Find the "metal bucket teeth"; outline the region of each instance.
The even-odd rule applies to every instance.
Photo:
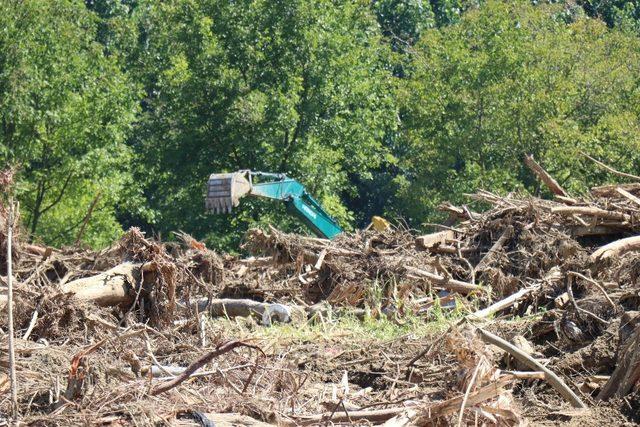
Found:
[[[207,193],[205,201],[205,206],[207,210],[217,214],[222,213],[230,213],[233,207],[238,206],[240,198],[247,194],[251,190],[251,186],[249,182],[246,178],[243,173],[237,173],[214,174],[210,175],[207,186]]]

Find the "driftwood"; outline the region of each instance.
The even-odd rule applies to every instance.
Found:
[[[504,374],[512,376],[514,379],[525,380],[529,380],[533,379],[544,380],[545,378],[545,373],[541,371],[503,371]]]
[[[215,358],[236,348],[242,346],[252,348],[262,352],[262,351],[259,347],[239,341],[230,341],[218,346],[215,350],[204,355],[195,361],[180,374],[173,379],[160,384],[154,387],[150,392],[151,395],[155,396],[176,387],[189,378],[192,374]]]
[[[439,402],[433,403],[423,407],[410,408],[406,408],[403,412],[388,420],[384,425],[390,427],[398,427],[422,425],[435,425],[438,418],[450,416],[459,411],[463,403],[465,396],[461,395],[456,397]],[[469,393],[466,400],[466,404],[470,406],[474,406],[496,397],[502,393],[506,385],[513,381],[513,376],[509,375],[500,378],[496,381]],[[368,418],[361,418],[370,421],[374,421]],[[348,415],[352,415],[351,411]]]
[[[75,280],[62,285],[61,290],[66,293],[73,293],[76,299],[83,301],[90,302],[100,306],[112,306],[127,303],[131,303],[135,297],[135,290],[137,281],[134,277],[140,277],[140,264],[124,263],[97,275]]]
[[[447,230],[420,236],[415,239],[416,248],[424,250],[429,249],[435,246],[443,245],[447,243],[455,238],[455,233],[451,230]]]
[[[617,256],[619,256],[629,251],[640,250],[640,236],[634,236],[614,241],[601,247],[591,254],[590,259],[593,262],[603,260]]]
[[[207,311],[212,317],[243,317],[256,316],[262,319],[262,324],[269,325],[274,320],[284,323],[292,321],[292,315],[304,314],[304,309],[297,306],[292,306],[276,303],[268,303],[260,302],[248,299],[208,299],[204,298],[197,301],[198,308],[198,312],[203,312]]]
[[[432,253],[457,255],[458,254],[466,254],[476,251],[472,248],[466,247],[459,248],[451,245],[442,244],[444,245],[436,245],[429,248],[427,250]]]
[[[568,193],[559,185],[557,181],[542,168],[534,159],[532,155],[525,155],[524,162],[534,173],[554,194],[565,197],[568,197]]]
[[[298,425],[306,425],[326,423],[330,422],[337,423],[348,423],[365,420],[371,423],[387,422],[383,425],[389,426],[430,425],[438,418],[450,416],[460,409],[465,396],[461,395],[453,398],[431,404],[424,407],[394,408],[375,410],[349,411],[343,411],[339,409],[332,413],[327,413],[299,419]],[[513,380],[513,376],[507,375],[469,394],[466,400],[467,405],[473,406],[494,398],[502,392],[505,386]]]
[[[489,306],[484,309],[476,311],[468,316],[471,319],[483,319],[489,317],[494,314],[513,305],[520,300],[526,296],[540,288],[540,286],[529,288],[525,288]]]
[[[444,277],[437,274],[433,273],[413,267],[405,266],[406,271],[410,274],[427,279],[438,286],[449,290],[463,294],[468,294],[475,291],[486,291],[483,287],[470,283]]]
[[[630,215],[620,212],[610,211],[595,207],[579,206],[560,206],[551,208],[551,212],[565,216],[581,215],[617,221],[626,222],[630,221],[631,219]]]
[[[216,427],[233,427],[237,426],[254,427],[273,427],[273,424],[266,423],[245,415],[230,413],[205,413],[204,416]],[[193,426],[204,426],[203,422],[194,422]],[[192,424],[181,424],[187,421],[183,418],[180,425],[188,426]]]
[[[594,196],[605,197],[612,197],[616,195],[618,189],[622,189],[629,192],[633,192],[640,191],[640,183],[632,183],[630,184],[615,184],[599,186],[591,188],[591,192]]]
[[[140,373],[145,376],[148,375],[154,378],[161,378],[169,375],[174,377],[183,373],[188,368],[178,366],[156,365],[152,365],[140,368]]]
[[[480,328],[477,328],[478,333],[483,341],[496,346],[504,350],[513,356],[517,360],[531,368],[545,373],[545,380],[568,401],[575,407],[580,408],[585,408],[587,407],[577,395],[552,371],[512,344],[493,334]]]
[[[412,425],[429,425],[437,418],[451,415],[457,412],[461,407],[463,402],[464,396],[460,396],[441,402],[436,403],[420,409],[417,417],[412,420]],[[496,398],[513,379],[509,376],[505,376],[469,394],[466,400],[466,405],[473,406],[491,399]]]
[[[490,263],[495,254],[502,248],[508,239],[512,236],[513,232],[513,226],[510,225],[506,228],[501,235],[492,246],[489,250],[475,267],[475,271],[478,271],[486,267],[487,264]]]
[[[51,247],[44,247],[33,244],[24,244],[23,249],[28,253],[39,256],[45,258],[51,255],[54,251]]]
[[[469,219],[473,214],[473,213],[460,207],[452,205],[451,203],[445,202],[440,204],[437,209],[443,212],[448,212],[451,216],[463,219]]]
[[[561,195],[556,195],[555,194],[554,199],[563,203],[567,205],[574,205],[578,204],[578,200],[574,198],[570,197],[560,196]]]
[[[617,189],[616,187],[616,192],[635,204],[639,206],[640,206],[640,198],[637,197],[622,188],[618,187]]]
[[[311,425],[322,424],[330,422],[337,423],[349,423],[355,421],[365,420],[374,423],[378,423],[386,421],[393,417],[406,411],[408,409],[404,407],[392,407],[392,408],[373,410],[349,411],[346,414],[344,410],[338,409],[332,413],[327,413],[305,417],[298,418],[296,425]]]

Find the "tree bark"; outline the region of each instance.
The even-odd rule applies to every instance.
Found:
[[[619,212],[610,211],[594,207],[580,206],[569,206],[567,207],[564,206],[560,207],[552,207],[550,212],[565,216],[582,215],[617,221],[624,222],[628,222],[631,218],[629,215]]]
[[[611,258],[617,256],[619,256],[629,251],[640,250],[640,236],[634,236],[615,241],[601,247],[590,255],[590,260],[594,262]]]
[[[140,272],[140,264],[124,263],[100,274],[72,281],[65,284],[61,287],[61,291],[73,293],[78,300],[90,302],[100,306],[111,306],[133,302]]]
[[[526,155],[524,159],[525,163],[544,184],[556,195],[565,197],[569,197],[568,193],[563,189],[553,177],[549,174],[534,160],[533,156],[529,154],[530,155]]]

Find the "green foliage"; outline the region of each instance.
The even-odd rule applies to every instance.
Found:
[[[32,0],[24,2],[0,0],[0,162],[19,166],[17,191],[27,228],[34,237],[55,245],[74,243],[91,205],[97,200],[82,239],[92,246],[104,246],[128,226],[136,225],[165,236],[179,228],[222,248],[235,248],[247,228],[272,224],[288,230],[307,232],[278,203],[247,199],[231,216],[205,216],[203,202],[204,184],[209,173],[247,169],[286,173],[304,183],[312,193],[347,229],[366,225],[373,214],[402,217],[412,226],[436,219],[435,208],[442,200],[465,201],[462,194],[482,188],[503,192],[518,190],[546,194],[522,163],[524,153],[532,153],[572,193],[613,178],[580,155],[584,151],[622,170],[636,173],[640,163],[640,105],[638,80],[640,64],[640,6],[634,1],[567,1],[393,0],[358,1],[228,0]]]
[[[402,49],[405,44],[412,45],[417,41],[424,30],[435,26],[435,18],[430,3],[419,0],[375,0],[372,4],[372,8],[375,12],[382,31],[385,36],[391,38],[394,47]]]
[[[134,73],[145,85],[147,97],[134,144],[145,161],[139,177],[146,181],[149,202],[160,214],[154,227],[163,231],[183,229],[224,245],[239,238],[248,226],[266,222],[286,226],[290,221],[274,203],[256,201],[242,206],[233,218],[205,216],[203,210],[203,185],[209,173],[250,168],[256,170],[283,172],[302,181],[320,202],[346,226],[353,217],[340,199],[341,192],[354,191],[348,180],[349,174],[367,178],[386,152],[382,140],[386,130],[394,128],[396,120],[390,72],[385,67],[388,50],[381,41],[375,20],[366,4],[361,2],[305,1],[206,1],[176,0],[162,3],[150,2],[139,6],[141,32],[146,37],[136,57]]]
[[[480,188],[506,192],[525,188],[534,192],[541,191],[521,161],[524,153],[533,153],[569,191],[579,192],[602,180],[603,176],[579,152],[587,152],[623,170],[632,171],[640,166],[638,126],[640,117],[637,80],[640,69],[640,42],[636,37],[608,29],[600,21],[584,18],[567,25],[559,16],[560,7],[544,6],[535,7],[526,2],[509,3],[490,1],[478,10],[466,13],[458,24],[424,33],[416,48],[414,73],[402,88],[399,97],[403,107],[403,145],[407,151],[401,162],[404,175],[398,178],[401,187],[397,203],[408,218],[419,220],[432,217],[436,204],[445,199],[463,200],[462,195]]]
[[[640,34],[640,5],[633,1],[631,2],[625,2],[619,6],[614,6],[612,12],[612,24],[616,27],[624,31]]]
[[[120,70],[115,60],[104,55],[103,46],[95,41],[97,20],[80,1],[33,1],[24,2],[0,1],[0,158],[3,163],[17,165],[19,169],[19,196],[27,228],[32,233],[43,237],[47,243],[59,244],[72,242],[93,199],[99,192],[102,196],[85,236],[87,241],[95,245],[105,244],[121,231],[114,214],[115,206],[125,198],[132,198],[131,178],[128,172],[131,152],[124,142],[136,113],[137,89]]]
[[[601,19],[610,26],[620,25],[622,19],[628,19],[630,18],[637,21],[640,16],[639,6],[636,0],[582,0],[578,2],[589,16]]]

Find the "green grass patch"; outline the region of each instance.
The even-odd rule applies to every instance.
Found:
[[[214,330],[224,331],[225,336],[231,334],[240,339],[275,340],[281,342],[305,342],[323,340],[384,341],[394,340],[403,337],[418,338],[431,336],[447,329],[451,323],[460,318],[463,314],[455,310],[445,310],[438,307],[430,311],[428,316],[406,315],[398,318],[374,317],[369,315],[359,318],[351,313],[343,313],[339,316],[331,313],[327,316],[319,316],[302,323],[275,323],[269,327],[261,325],[253,319],[242,318],[228,319],[223,318],[211,319],[209,324]]]

